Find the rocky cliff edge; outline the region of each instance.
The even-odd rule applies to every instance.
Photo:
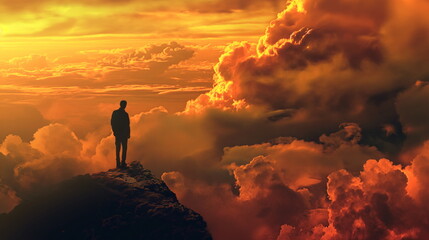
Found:
[[[206,228],[206,223],[199,214],[179,203],[174,193],[170,191],[163,181],[154,177],[149,170],[144,169],[140,163],[134,162],[125,170],[115,169],[95,174],[78,176],[64,182],[48,190],[39,193],[29,199],[25,200],[10,213],[0,216],[0,239],[115,239],[178,240],[183,239],[208,240],[212,238]]]

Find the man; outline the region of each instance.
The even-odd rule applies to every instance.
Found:
[[[120,108],[114,111],[113,111],[111,119],[111,126],[115,137],[116,153],[116,164],[117,168],[126,168],[126,160],[127,142],[130,137],[130,122],[128,113],[125,110],[127,103],[124,99],[120,103]],[[121,145],[122,147],[122,160],[121,162],[120,155]]]

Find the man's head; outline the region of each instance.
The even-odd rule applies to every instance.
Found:
[[[121,100],[120,103],[120,107],[124,109],[125,109],[127,105],[127,101],[123,100]]]

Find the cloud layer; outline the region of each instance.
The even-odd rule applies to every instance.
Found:
[[[40,108],[44,118],[56,123],[37,125],[31,140],[13,134],[6,137],[0,147],[0,198],[5,199],[0,211],[7,212],[34,189],[57,182],[77,174],[100,171],[114,167],[114,138],[109,131],[108,118],[117,103],[112,98],[94,101],[90,96],[113,95],[128,98],[130,105],[132,135],[129,144],[129,161],[136,160],[162,178],[184,204],[202,214],[215,239],[424,239],[428,238],[429,209],[425,205],[428,199],[429,121],[424,107],[429,97],[427,63],[429,28],[426,12],[429,8],[429,2],[422,0],[400,1],[293,0],[269,25],[258,43],[236,42],[226,47],[214,68],[213,87],[189,102],[183,111],[172,113],[162,106],[146,111],[131,103],[141,95],[134,94],[132,99],[126,97],[132,92],[145,90],[141,83],[159,83],[157,93],[184,91],[204,91],[200,87],[208,88],[198,73],[204,69],[206,76],[211,74],[206,61],[198,65],[202,48],[192,48],[176,43],[153,45],[138,49],[133,48],[83,52],[54,60],[41,56],[20,57],[6,62],[5,81],[14,81],[17,86],[33,85],[50,91],[57,86],[53,94],[74,90],[88,94],[74,106],[66,102],[41,104]],[[88,115],[96,108],[104,117],[83,117],[78,115],[63,122],[56,120],[64,111],[79,112]],[[250,9],[249,3],[233,1],[237,9]]]

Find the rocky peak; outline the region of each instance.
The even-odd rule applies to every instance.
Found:
[[[96,174],[77,176],[58,185],[51,189],[41,192],[30,198],[26,199],[10,213],[0,217],[0,239],[143,239],[148,240],[155,239],[159,240],[166,239],[212,239],[206,228],[206,223],[199,214],[179,203],[174,193],[170,191],[163,181],[156,178],[138,162],[132,162],[127,170],[114,169]]]

